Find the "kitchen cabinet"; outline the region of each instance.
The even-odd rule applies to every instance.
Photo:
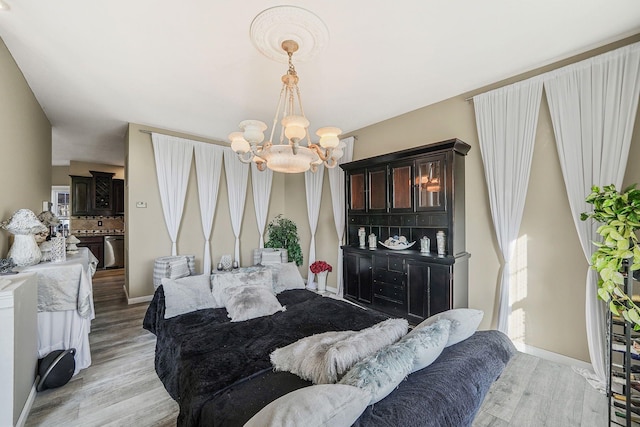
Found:
[[[71,190],[71,198],[72,206],[71,215],[76,216],[91,215],[92,210],[91,207],[91,194],[92,178],[79,176],[71,176],[72,183]]]
[[[113,179],[113,215],[124,215],[125,208],[124,203],[124,180],[118,179]]]
[[[113,173],[91,171],[93,177],[77,176],[71,176],[71,198],[72,210],[71,214],[74,216],[86,216],[90,215],[99,216],[111,216],[124,214],[124,180],[113,179]]]
[[[98,260],[97,268],[104,268],[104,241],[103,236],[77,236],[80,241],[77,245],[79,247],[87,247],[93,254]]]
[[[465,247],[464,159],[471,146],[457,139],[444,141],[347,163],[340,165],[345,171],[348,201],[346,211],[347,236],[344,248],[345,299],[397,316],[405,317],[412,322],[418,322],[431,315],[451,308],[466,307],[468,303],[468,260],[470,256]],[[358,231],[362,227],[367,235],[372,233],[382,242],[393,236],[404,236],[408,242],[417,242],[411,248],[397,251],[379,246],[375,249],[359,248]],[[436,235],[441,230],[445,236],[445,255],[437,255]],[[420,253],[419,241],[423,236],[430,239],[430,253]]]

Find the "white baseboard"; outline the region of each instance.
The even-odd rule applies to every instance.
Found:
[[[15,427],[23,427],[25,424],[35,399],[37,393],[36,388],[36,382],[34,382],[27,400],[24,405],[19,418],[16,423]]]
[[[583,361],[532,346],[519,342],[514,342],[514,344],[519,351],[557,363],[563,364],[568,366],[580,368],[592,371],[593,369],[591,364]]]
[[[149,295],[140,297],[130,298],[127,291],[126,286],[123,286],[128,305],[136,304],[145,302],[149,302],[153,299],[153,295]]]

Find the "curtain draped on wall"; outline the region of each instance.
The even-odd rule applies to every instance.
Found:
[[[251,165],[251,178],[253,192],[253,196],[257,225],[260,237],[259,238],[259,248],[264,248],[264,233],[267,217],[272,184],[273,172],[270,168],[263,171],[258,171],[256,164],[252,162]]]
[[[203,232],[205,240],[203,263],[203,274],[211,274],[211,269],[210,238],[214,219],[217,201],[220,177],[222,166],[223,147],[212,144],[199,142],[195,142],[194,145],[200,212]]]
[[[510,266],[523,214],[531,165],[542,90],[542,80],[532,79],[473,97],[481,152],[488,189],[492,218],[503,260],[498,315],[498,330],[508,334],[508,324],[511,307],[509,295],[511,270]]]
[[[593,241],[598,238],[596,231],[598,225],[590,221],[580,221],[580,213],[591,210],[584,200],[594,185],[602,186],[614,183],[620,190],[625,172],[640,92],[640,42],[563,68],[548,74],[544,81],[562,170],[574,222],[585,257],[589,262],[594,251]],[[597,273],[591,269],[587,272],[586,285],[586,322],[589,352],[595,376],[582,372],[596,388],[604,390],[606,377],[605,336],[605,308],[603,302],[597,299]]]
[[[229,201],[229,205],[232,227],[235,237],[235,242],[234,259],[240,263],[240,257],[239,240],[246,198],[249,165],[241,162],[236,154],[229,148],[224,147],[224,160]]]
[[[158,183],[166,226],[172,243],[171,254],[177,256],[177,237],[183,212],[187,186],[190,172],[193,149],[193,144],[188,140],[163,134],[151,133]]]
[[[305,171],[305,189],[308,218],[311,231],[311,238],[308,262],[309,266],[316,260],[316,249],[315,238],[321,202],[322,192],[322,187],[325,167],[322,165],[318,165],[318,170],[314,173],[310,171]],[[307,276],[308,283],[311,283],[312,279],[314,276],[309,267]]]
[[[334,168],[328,169],[328,173],[335,226],[338,240],[337,255],[336,281],[337,293],[340,298],[343,294],[343,283],[342,246],[344,242],[346,202],[345,173],[339,166]],[[350,137],[341,140],[339,146],[343,151],[343,155],[339,160],[339,164],[347,163],[351,161],[353,157],[353,149],[354,137]]]

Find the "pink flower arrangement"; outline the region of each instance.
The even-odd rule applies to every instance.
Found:
[[[324,261],[315,261],[310,265],[310,269],[312,273],[317,274],[325,271],[332,272],[332,266],[326,262]]]

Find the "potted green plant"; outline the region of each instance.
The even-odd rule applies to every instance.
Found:
[[[268,239],[264,246],[268,248],[280,248],[287,249],[288,253],[288,261],[293,261],[298,266],[302,265],[303,261],[302,251],[300,246],[298,233],[296,224],[292,221],[279,214],[268,224],[267,229]]]
[[[581,221],[591,218],[603,224],[597,228],[597,233],[603,237],[603,242],[594,242],[598,249],[592,254],[591,265],[599,273],[598,288],[598,297],[609,304],[609,308],[613,314],[623,316],[625,320],[633,324],[635,330],[640,330],[640,308],[635,304],[630,295],[625,293],[624,284],[624,277],[620,270],[624,261],[628,261],[630,273],[640,269],[640,249],[636,232],[640,227],[640,190],[635,189],[635,184],[619,193],[613,185],[606,186],[601,189],[595,185],[592,190],[585,201],[593,206],[593,211],[581,213]]]

